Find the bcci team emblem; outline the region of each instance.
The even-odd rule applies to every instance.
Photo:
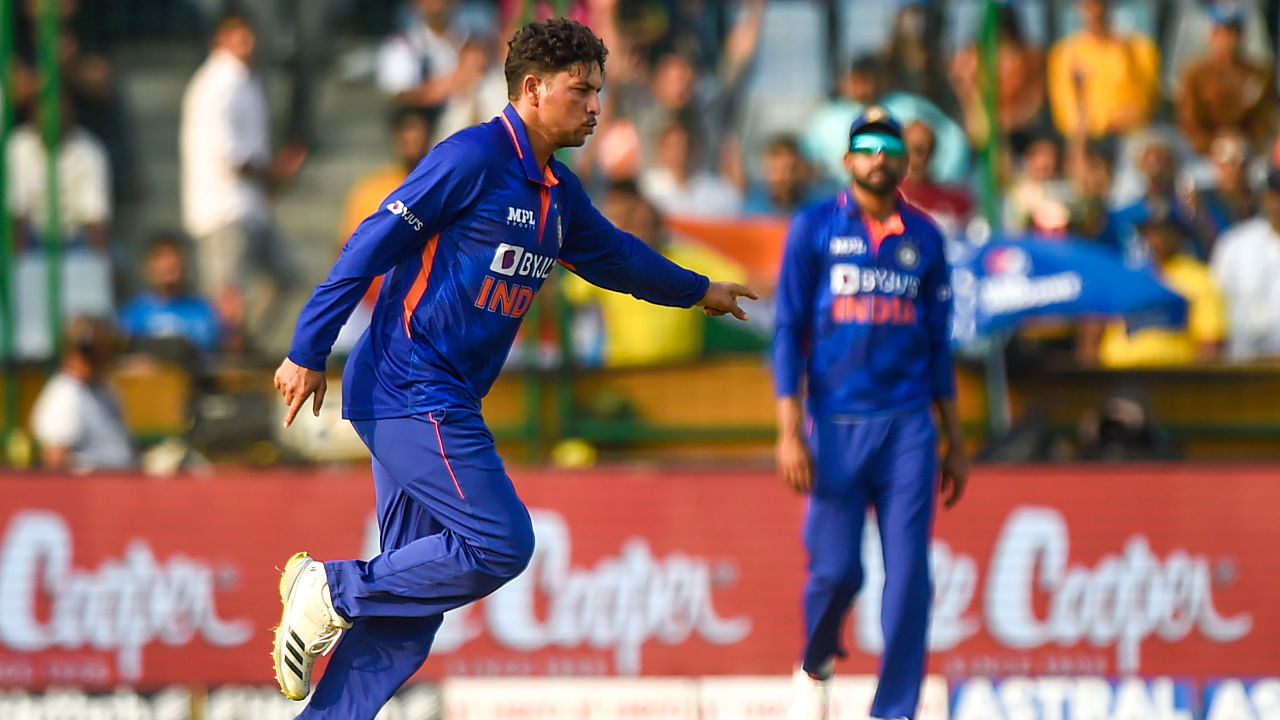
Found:
[[[920,260],[919,251],[915,245],[909,241],[904,239],[898,246],[896,253],[896,262],[905,270],[914,270],[918,265]]]

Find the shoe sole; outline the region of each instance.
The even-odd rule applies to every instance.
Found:
[[[272,656],[275,678],[283,695],[291,700],[298,701],[305,699],[309,692],[309,685],[302,694],[291,694],[284,681],[285,664],[290,663],[296,665],[302,662],[296,658],[285,657],[287,645],[285,635],[288,610],[297,581],[305,569],[314,561],[308,553],[304,551],[296,553],[289,558],[282,573],[279,588],[282,607],[281,623],[273,630],[273,641]],[[306,679],[300,668],[294,667],[292,670]]]

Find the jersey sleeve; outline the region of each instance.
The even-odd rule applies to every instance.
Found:
[[[288,357],[299,366],[321,371],[338,333],[374,278],[387,272],[415,253],[420,253],[428,241],[468,211],[480,197],[485,174],[487,154],[471,143],[454,140],[439,144],[375,211],[362,221],[342,249],[326,280],[318,285],[301,311]]]
[[[820,258],[814,249],[813,222],[808,215],[797,215],[792,222],[787,236],[777,288],[777,305],[773,351],[773,372],[776,396],[781,397],[797,396],[810,341],[815,293],[820,272]]]
[[[940,233],[935,230],[937,253],[932,266],[923,278],[922,286],[924,313],[930,348],[930,365],[932,380],[932,397],[936,399],[949,399],[955,397],[955,380],[950,338],[950,327],[952,308],[952,293],[949,270],[944,251],[944,242]]]
[[[704,297],[710,281],[707,277],[675,264],[634,236],[617,228],[594,207],[576,179],[569,175],[565,179],[566,205],[570,208],[564,242],[560,252],[560,261],[567,268],[592,284],[614,291],[629,294],[654,304],[677,307],[691,307]]]

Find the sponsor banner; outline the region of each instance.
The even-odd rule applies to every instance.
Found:
[[[11,720],[192,720],[192,694],[183,688],[169,688],[152,695],[142,695],[123,689],[107,694],[90,695],[77,690],[59,689],[40,694],[31,694],[20,691],[0,692],[0,718]]]
[[[973,678],[957,687],[951,709],[951,720],[1001,720],[1017,718],[1021,720],[1191,720],[1198,717],[1195,690],[1193,684],[1165,677],[1147,679],[1132,677],[1113,682],[1097,676],[1074,677],[1010,677],[994,682],[987,678]]]
[[[456,720],[698,720],[698,682],[692,679],[618,679],[476,678],[448,680],[442,688],[444,717]]]
[[[15,691],[0,692],[0,718],[7,720],[293,720],[305,705],[286,699],[276,688],[227,686],[206,692],[177,687],[167,688],[154,694],[142,695],[123,689],[111,693],[89,694],[75,690],[56,689],[37,694]],[[441,718],[438,690],[431,687],[415,685],[406,687],[389,700],[378,714],[376,720],[437,720]]]
[[[1280,720],[1280,677],[1246,679],[1216,679],[1206,684],[1204,692],[1204,720]]]
[[[287,699],[274,687],[225,686],[208,692],[202,715],[195,715],[192,720],[293,720],[306,704]],[[438,720],[442,717],[440,713],[440,693],[436,687],[421,685],[408,685],[387,701],[376,717],[376,720]]]
[[[1182,325],[1187,301],[1161,284],[1152,272],[1128,267],[1119,256],[1088,242],[1057,242],[996,238],[980,247],[965,248],[953,262],[951,284],[954,289],[953,341],[962,345],[973,342],[977,337],[1016,326],[1032,318],[1131,315],[1139,312],[1161,318],[1164,324]]]
[[[792,695],[792,680],[786,677],[708,677],[701,680],[700,687],[701,720],[784,720]],[[828,720],[866,720],[870,711],[876,687],[876,677],[869,675],[855,676],[838,676],[832,679]],[[920,706],[916,715],[916,720],[948,720],[948,696],[946,680],[938,676],[927,676],[921,695]]]
[[[1280,665],[1279,526],[1272,515],[1280,502],[1280,471],[1272,467],[1156,466],[977,468],[961,506],[938,514],[931,556],[934,578],[930,671],[947,677],[1095,675],[1203,678],[1271,676]],[[0,476],[0,687],[158,688],[170,685],[270,684],[270,628],[279,620],[278,567],[299,548],[323,559],[369,556],[378,551],[372,489],[366,469],[222,473],[212,478]],[[459,676],[638,676],[775,675],[790,673],[801,646],[801,600],[805,561],[800,539],[805,507],[770,472],[664,472],[605,468],[587,471],[512,471],[535,524],[538,547],[526,573],[487,599],[448,614],[419,680]],[[844,639],[850,657],[836,666],[840,675],[874,674],[880,649],[879,598],[884,576],[878,534],[870,523],[863,544],[865,583]]]

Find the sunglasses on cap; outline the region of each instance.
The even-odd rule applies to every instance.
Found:
[[[853,136],[850,145],[850,152],[861,154],[884,154],[895,157],[901,157],[906,155],[906,148],[902,139],[898,137],[884,133],[861,133]]]

